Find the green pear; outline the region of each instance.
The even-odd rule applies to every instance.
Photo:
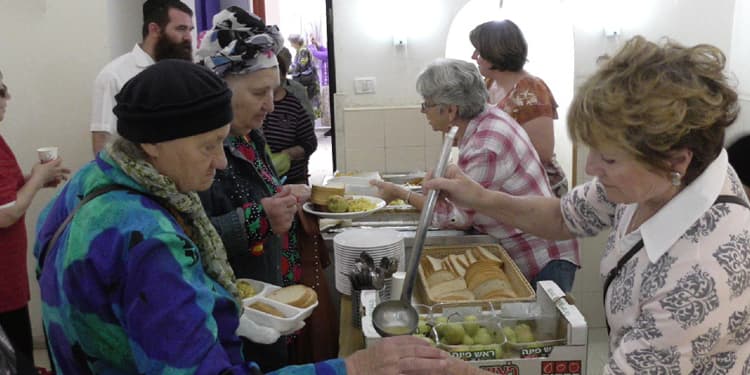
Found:
[[[426,322],[425,320],[421,319],[418,322],[418,327],[417,332],[422,335],[426,335],[430,332],[431,328]]]
[[[460,343],[463,345],[474,345],[474,339],[467,333],[466,333],[463,338],[462,342]]]
[[[462,325],[457,323],[448,323],[444,330],[444,337],[447,343],[451,345],[456,345],[460,344],[463,340],[465,333],[464,329]]]
[[[504,335],[505,335],[508,342],[511,343],[517,343],[517,338],[516,333],[512,327],[508,326],[504,326],[502,330]]]
[[[503,358],[503,350],[501,345],[497,345],[496,350],[496,355],[495,359],[499,359]]]
[[[480,345],[487,345],[492,344],[493,340],[492,336],[489,333],[486,329],[480,329],[474,337],[474,343]]]
[[[521,343],[525,343],[532,342],[536,341],[530,326],[526,324],[522,323],[515,326],[514,330],[517,338],[517,342]]]
[[[479,327],[477,331],[474,336],[481,335],[479,334],[484,335],[491,336],[491,335],[487,329],[488,328],[483,327]]]
[[[445,329],[447,326],[448,321],[447,317],[442,316],[438,316],[440,317],[435,318],[435,324],[436,330],[439,336],[441,337],[445,335]]]
[[[474,315],[467,315],[464,320],[463,325],[465,332],[470,336],[475,336],[480,327],[479,323],[477,321],[477,317]]]

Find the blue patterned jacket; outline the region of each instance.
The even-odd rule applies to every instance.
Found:
[[[120,190],[99,196],[83,206],[47,255],[40,276],[44,323],[51,347],[52,356],[59,374],[254,374],[254,364],[243,361],[240,340],[235,334],[238,323],[238,305],[228,292],[204,273],[198,250],[169,211],[147,195]],[[103,151],[96,160],[83,167],[47,206],[40,216],[34,253],[38,256],[55,231],[84,195],[106,184],[121,184],[139,191],[144,189],[120,170]],[[338,359],[317,364],[283,368],[277,374],[345,374],[345,363]]]

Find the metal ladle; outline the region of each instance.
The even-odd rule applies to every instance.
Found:
[[[414,239],[414,244],[407,265],[405,278],[401,296],[399,300],[391,300],[382,302],[375,307],[372,314],[372,320],[375,329],[382,337],[413,334],[417,329],[419,317],[417,311],[411,304],[411,299],[414,285],[427,231],[431,223],[439,191],[434,189],[428,192],[426,201],[420,215],[420,219]],[[450,153],[458,128],[453,126],[446,135],[439,160],[434,172],[434,177],[441,177],[445,171]]]

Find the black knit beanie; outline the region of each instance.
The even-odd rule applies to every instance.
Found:
[[[231,93],[224,81],[207,68],[184,60],[166,59],[156,63],[129,80],[115,97],[117,103],[113,110],[117,118],[117,131],[124,138],[136,143],[156,143],[190,136],[210,131],[229,124],[232,120]]]

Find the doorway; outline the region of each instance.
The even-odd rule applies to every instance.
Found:
[[[260,17],[269,25],[277,25],[285,39],[285,45],[294,56],[296,51],[288,40],[289,35],[296,34],[302,37],[304,44],[314,55],[313,62],[318,74],[318,95],[311,100],[313,106],[315,130],[318,140],[318,147],[311,157],[309,162],[310,182],[320,184],[323,178],[332,174],[335,169],[334,129],[335,123],[333,104],[333,95],[336,91],[335,82],[335,60],[333,52],[332,18],[332,0],[194,0],[196,15],[196,29],[200,35],[211,26],[213,15],[230,6],[237,6],[254,13]]]
[[[309,166],[311,183],[321,184],[324,177],[332,174],[335,169],[334,130],[335,123],[332,98],[335,91],[335,79],[332,28],[332,21],[330,17],[332,5],[332,0],[265,0],[265,19],[267,24],[274,24],[278,25],[282,34],[287,39],[285,43],[295,57],[297,52],[291,45],[288,39],[289,35],[296,34],[304,41],[303,45],[311,52],[318,77],[319,88],[317,97],[311,98],[315,114],[315,127],[318,138],[318,150],[311,156]]]

